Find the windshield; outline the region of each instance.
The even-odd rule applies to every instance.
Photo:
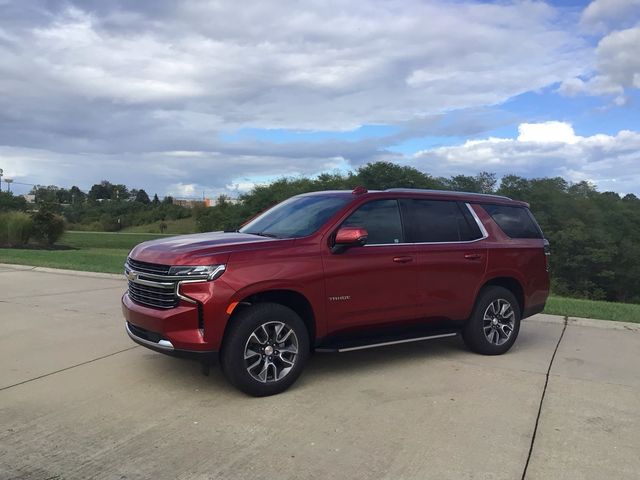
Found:
[[[242,233],[253,234],[279,238],[303,237],[311,234],[318,230],[322,225],[342,207],[351,200],[350,196],[319,196],[304,196],[291,198],[273,207],[260,215],[238,231]]]

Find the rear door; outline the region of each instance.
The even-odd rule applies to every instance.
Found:
[[[423,317],[431,319],[444,319],[461,320],[467,318],[473,306],[477,288],[483,277],[487,262],[487,250],[483,243],[486,233],[469,205],[461,202],[442,200],[418,199],[404,199],[400,202],[409,242],[415,242],[418,260],[418,279],[417,288],[420,295],[421,311]]]
[[[328,249],[323,257],[325,274],[329,328],[334,331],[357,327],[394,323],[399,320],[419,318],[420,314],[420,302],[416,289],[417,279],[417,257],[415,245],[406,244],[400,214],[398,201],[394,199],[380,199],[363,204],[344,221],[342,226],[355,226],[367,228],[368,234],[367,245],[360,247],[353,247],[340,254],[331,254]]]

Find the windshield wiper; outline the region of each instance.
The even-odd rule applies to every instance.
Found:
[[[264,237],[280,239],[281,237],[275,234],[264,232],[244,232],[254,235],[262,236]]]

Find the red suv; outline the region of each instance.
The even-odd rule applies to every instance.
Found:
[[[162,353],[200,358],[205,366],[218,358],[228,380],[244,392],[258,397],[284,391],[299,377],[311,351],[344,351],[460,334],[471,350],[490,355],[506,353],[517,339],[521,319],[543,310],[549,292],[548,245],[527,204],[499,196],[425,190],[397,189],[369,192],[360,186],[353,191],[328,191],[297,195],[267,210],[235,232],[216,232],[174,237],[142,243],[131,251],[125,267],[129,287],[122,300],[127,333],[137,343]]]

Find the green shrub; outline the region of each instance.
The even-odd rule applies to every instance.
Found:
[[[12,247],[23,246],[27,244],[33,232],[33,220],[28,214],[20,212],[8,212],[6,213],[0,213],[0,245],[3,245]]]
[[[62,217],[47,209],[42,208],[32,216],[33,224],[33,237],[41,243],[48,245],[53,245],[61,236],[64,232],[64,221]]]

